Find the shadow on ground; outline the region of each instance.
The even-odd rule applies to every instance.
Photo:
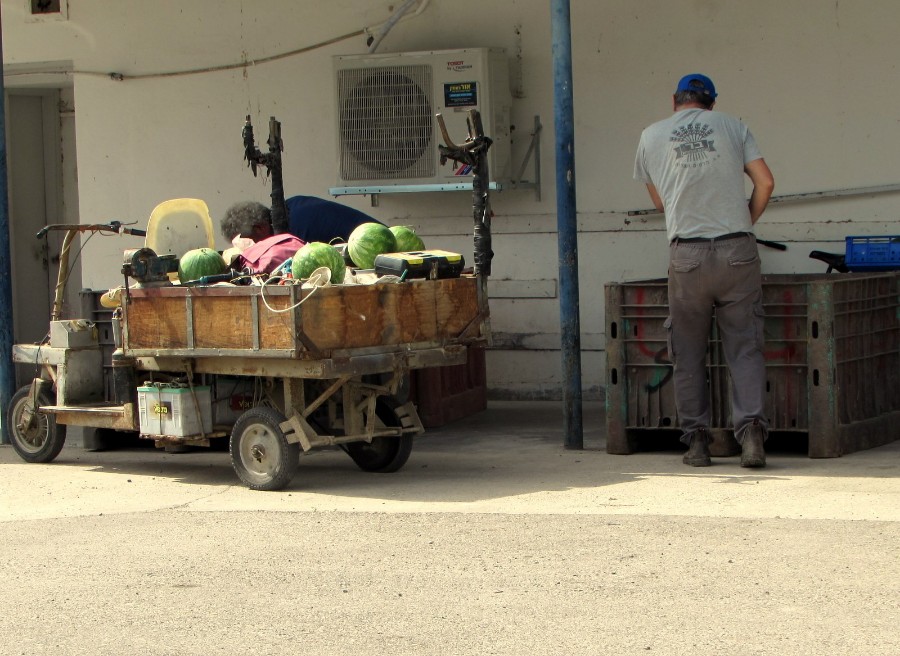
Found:
[[[462,503],[527,494],[604,486],[652,477],[693,477],[731,484],[809,476],[898,477],[900,442],[839,459],[815,460],[807,458],[795,435],[785,440],[773,439],[769,446],[769,466],[764,470],[741,469],[738,457],[716,458],[711,468],[687,468],[680,462],[684,446],[674,436],[661,436],[651,446],[654,450],[625,455],[606,454],[602,405],[585,404],[583,450],[564,448],[562,412],[558,402],[493,402],[484,412],[429,431],[418,438],[407,466],[393,474],[362,473],[340,448],[317,451],[301,456],[300,469],[285,492],[418,502]],[[240,485],[222,442],[216,449],[196,449],[181,453],[168,453],[131,442],[127,448],[101,452],[88,452],[78,448],[65,448],[54,466],[74,465],[100,473],[125,474],[136,477],[157,477],[188,484],[215,486]]]

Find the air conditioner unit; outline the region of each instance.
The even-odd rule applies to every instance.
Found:
[[[500,189],[511,177],[510,146],[510,121],[511,99],[507,58],[504,50],[491,48],[467,49],[405,53],[336,56],[333,61],[337,99],[339,164],[339,186],[330,190],[332,195],[471,189],[471,169],[451,162],[440,166],[438,145],[442,138],[434,115],[439,113],[443,116],[450,138],[459,145],[467,136],[467,119],[470,109],[479,109],[485,134],[492,139],[488,162],[491,188]]]

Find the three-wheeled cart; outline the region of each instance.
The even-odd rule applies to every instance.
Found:
[[[395,472],[408,461],[414,436],[424,430],[404,385],[410,369],[463,364],[470,346],[483,346],[489,338],[487,279],[492,259],[487,154],[492,140],[484,135],[479,112],[473,108],[468,115],[469,136],[461,146],[453,143],[439,114],[437,120],[446,145],[439,146],[442,164],[449,159],[472,168],[474,236],[474,275],[442,276],[436,267],[426,279],[387,276],[370,284],[319,286],[315,284],[264,285],[172,284],[169,279],[179,265],[174,254],[159,254],[150,247],[126,251],[122,269],[125,279],[112,320],[118,343],[110,363],[104,363],[95,325],[85,319],[61,320],[62,294],[68,274],[68,252],[75,234],[87,231],[147,235],[119,224],[47,226],[66,230],[48,343],[14,346],[13,361],[34,364],[41,373],[12,397],[7,418],[13,447],[26,462],[50,462],[61,452],[68,425],[136,432],[159,445],[209,445],[211,439],[230,436],[231,461],[240,479],[252,489],[273,490],[285,487],[297,471],[300,450],[340,445],[363,471]],[[259,162],[273,170],[273,215],[284,219],[280,169],[280,125],[271,119],[268,157],[256,150],[249,116],[244,128],[245,157],[255,172]],[[159,206],[183,227],[192,207],[202,205],[199,233],[212,240],[205,203],[170,201]],[[113,385],[104,384],[104,365],[111,369]],[[160,221],[150,239],[165,234]]]
[[[277,490],[288,484],[297,470],[300,451],[340,445],[365,472],[393,472],[401,468],[409,457],[414,436],[423,430],[414,405],[407,400],[403,385],[411,369],[464,363],[469,346],[485,344],[488,334],[488,305],[481,276],[322,286],[302,285],[172,285],[166,278],[166,263],[147,248],[127,252],[122,272],[140,277],[145,284],[126,284],[120,294],[120,307],[112,314],[117,347],[110,362],[104,363],[95,325],[85,319],[51,320],[49,343],[14,345],[13,361],[34,364],[41,373],[14,395],[7,413],[13,447],[26,462],[50,462],[61,452],[68,425],[136,432],[160,446],[181,445],[208,446],[213,439],[229,437],[232,465],[243,483],[256,490]],[[104,368],[111,372],[112,384],[104,383]]]

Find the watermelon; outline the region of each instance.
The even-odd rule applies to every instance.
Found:
[[[197,280],[206,276],[218,275],[226,272],[228,267],[223,258],[217,251],[206,247],[187,251],[179,260],[178,273],[179,279],[182,283]]]
[[[293,279],[307,279],[316,268],[325,267],[331,269],[331,283],[338,284],[343,283],[345,272],[345,262],[337,248],[321,242],[309,242],[299,249],[293,257],[291,267]]]
[[[425,249],[424,241],[408,226],[391,226],[390,231],[395,235],[397,252],[402,252],[421,251]]]
[[[375,257],[382,253],[396,252],[397,248],[396,238],[389,228],[379,223],[370,222],[361,224],[354,229],[348,240],[348,251],[353,261],[360,269],[373,269]]]

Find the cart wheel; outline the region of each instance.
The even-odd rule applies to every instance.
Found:
[[[50,462],[56,458],[62,449],[66,438],[66,426],[57,423],[54,415],[37,413],[37,406],[53,405],[53,399],[47,391],[41,389],[33,399],[31,385],[20,388],[13,396],[10,402],[7,418],[12,445],[19,456],[27,462],[40,463]],[[29,427],[24,425],[23,416],[27,409],[33,413]]]
[[[362,471],[381,473],[392,473],[397,471],[405,465],[411,453],[413,442],[413,435],[405,434],[398,437],[374,437],[371,443],[359,442],[350,443],[343,445],[344,449]],[[387,426],[394,427],[402,425],[392,406],[380,399],[376,402],[376,416]]]
[[[271,491],[284,488],[292,479],[299,465],[299,444],[288,442],[279,426],[285,419],[279,411],[266,407],[258,407],[248,410],[239,417],[232,430],[230,441],[230,450],[233,466],[240,479],[251,489]]]

